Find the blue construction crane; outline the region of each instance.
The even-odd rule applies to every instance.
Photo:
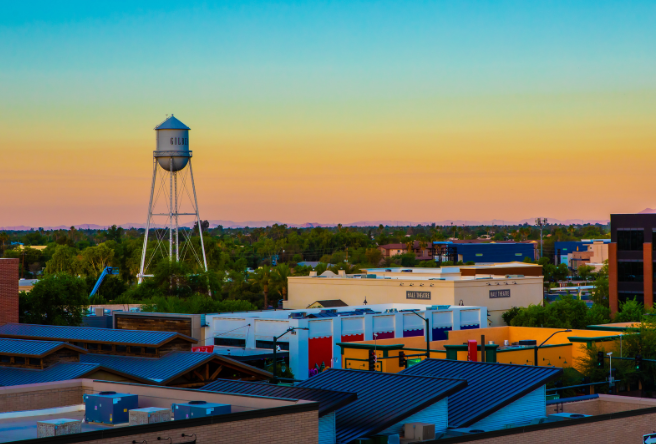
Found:
[[[107,275],[118,275],[119,273],[119,268],[113,267],[105,267],[105,268],[100,276],[93,289],[89,297],[91,297],[95,295]]]

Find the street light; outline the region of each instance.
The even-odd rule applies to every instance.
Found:
[[[272,373],[273,375],[270,381],[271,383],[276,384],[279,382],[276,376],[277,370],[277,340],[286,334],[291,332],[295,336],[295,330],[309,330],[309,328],[294,327],[290,327],[280,335],[276,337],[275,335],[273,338],[273,366]]]
[[[415,311],[410,311],[410,313],[412,313],[416,315],[426,322],[426,351],[427,359],[430,359],[430,335],[429,320],[426,316],[422,317],[420,314]]]
[[[555,335],[559,333],[571,332],[572,330],[570,329],[566,329],[568,330],[557,331],[552,334],[544,341],[538,346],[535,346],[534,351],[534,365],[537,366],[538,364],[538,349],[541,347],[550,339]]]

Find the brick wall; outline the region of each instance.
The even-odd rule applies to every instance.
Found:
[[[110,437],[85,442],[89,444],[122,444],[135,441],[139,443],[145,441],[149,443],[159,442],[158,437],[169,442],[167,438],[171,438],[171,444],[189,442],[190,438],[181,437],[182,433],[196,435],[197,443],[230,444],[238,443],[243,444],[291,444],[316,444],[318,440],[318,411],[314,411],[229,422],[184,428],[180,428],[120,437]]]
[[[482,444],[588,444],[643,443],[642,436],[654,432],[656,428],[656,407],[634,411],[602,415],[589,418],[570,420],[555,423],[515,428],[466,437],[446,439],[432,442],[434,444],[452,444],[470,442]]]
[[[60,387],[54,388],[50,385],[46,384],[36,384],[20,386],[20,389],[13,387],[0,388],[0,413],[7,412],[33,410],[53,408],[83,404],[83,394],[92,392],[89,388],[85,388],[79,382],[65,387]]]
[[[0,324],[9,323],[18,323],[18,294],[19,290],[18,286],[19,276],[19,260],[11,258],[0,258]]]

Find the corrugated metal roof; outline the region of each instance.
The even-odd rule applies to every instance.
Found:
[[[562,374],[562,369],[558,368],[492,363],[449,360],[436,360],[432,359],[423,361],[402,371],[400,374],[456,378],[466,380],[468,384],[466,388],[449,397],[449,427],[466,427],[474,423],[527,394]]]
[[[55,326],[31,324],[24,324],[8,323],[0,327],[0,337],[15,337],[65,341],[107,342],[115,344],[128,345],[157,346],[179,337],[192,342],[197,342],[196,340],[187,336],[174,332],[146,331],[83,327]]]
[[[297,385],[301,387],[345,391],[357,393],[357,400],[337,410],[337,442],[347,443],[358,438],[375,434],[403,420],[413,414],[464,388],[467,383],[462,380],[405,375],[356,370],[329,369]]]
[[[41,341],[16,339],[0,338],[0,354],[24,356],[28,356],[41,357],[53,352],[62,347],[73,349],[82,353],[86,353],[86,350],[66,343],[54,341]]]
[[[192,352],[171,352],[160,358],[151,358],[94,354],[90,353],[80,357],[80,362],[91,363],[96,363],[108,368],[130,375],[134,375],[138,377],[148,379],[155,382],[165,384],[181,375],[190,371],[212,360],[216,360],[231,367],[243,369],[260,375],[264,377],[271,377],[270,373],[237,361],[215,354]]]
[[[172,115],[169,117],[162,123],[155,128],[155,130],[170,129],[178,129],[189,130],[191,129],[176,118]]]
[[[212,355],[204,353],[182,352],[172,352],[160,358],[152,358],[95,354],[90,353],[80,358],[80,362],[100,364],[105,367],[151,380],[160,383],[164,382],[182,373],[188,372],[207,361]]]
[[[101,367],[97,364],[79,363],[70,362],[72,363],[59,363],[45,369],[41,370],[11,367],[0,367],[0,386],[10,386],[39,383],[60,381],[74,379],[83,377],[89,373],[97,370]]]
[[[202,390],[227,393],[254,395],[259,396],[300,400],[315,401],[320,403],[319,408],[319,416],[325,415],[356,400],[358,394],[352,393],[310,388],[282,386],[274,384],[239,381],[220,379],[209,384],[203,387]]]

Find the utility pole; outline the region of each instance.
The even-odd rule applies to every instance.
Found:
[[[540,258],[544,257],[543,256],[543,228],[547,223],[548,222],[547,218],[537,218],[535,222],[537,227],[539,227],[540,231],[540,245],[541,243],[540,250]]]

